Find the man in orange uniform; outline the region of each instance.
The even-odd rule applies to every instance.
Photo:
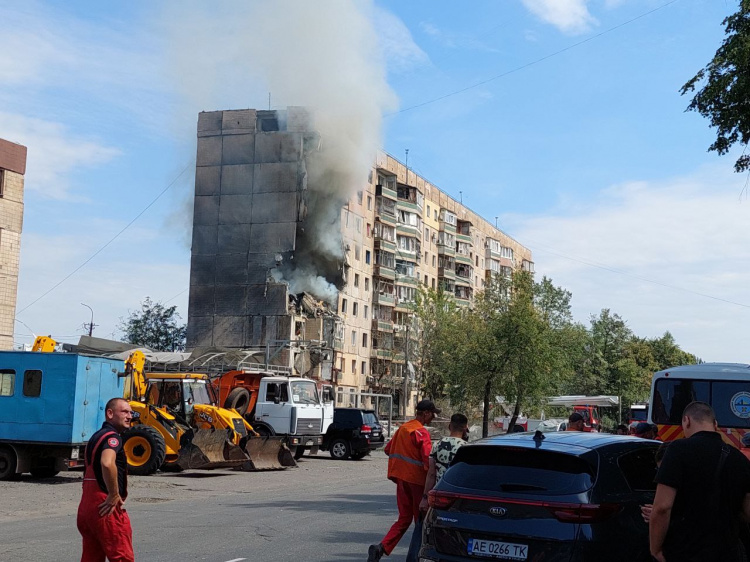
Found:
[[[409,528],[419,517],[419,506],[422,499],[426,477],[429,469],[429,457],[432,446],[429,432],[426,428],[440,411],[431,400],[422,400],[416,406],[416,417],[400,427],[386,445],[385,452],[389,457],[388,468],[388,478],[396,483],[397,487],[396,495],[399,517],[379,544],[370,546],[368,552],[368,562],[378,562],[384,554],[389,555]]]
[[[127,459],[123,449],[122,432],[129,428],[133,413],[128,402],[121,398],[113,398],[106,403],[105,411],[106,421],[87,443],[85,454],[85,467],[82,498],[78,508],[77,525],[83,539],[83,549],[81,562],[105,562],[105,558],[112,562],[133,562],[132,530],[128,515],[122,506],[127,496]]]

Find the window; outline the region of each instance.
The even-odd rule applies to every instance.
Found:
[[[341,313],[346,314],[347,310],[347,299],[343,298],[341,304]]]
[[[429,240],[429,229],[430,228],[426,227],[424,229],[424,240],[427,241]]]
[[[371,254],[369,250],[366,250],[365,253],[365,260],[366,264],[370,264],[371,262]]]
[[[355,245],[355,260],[359,261],[361,258],[360,259],[361,253],[361,249],[359,245]]]
[[[351,360],[352,373],[355,374],[357,373],[356,366],[356,360],[352,359],[354,360]]]
[[[288,385],[285,383],[268,383],[267,389],[266,396],[267,401],[273,401],[278,398],[280,402],[289,402],[288,389]]]
[[[364,305],[364,308],[363,313],[364,319],[367,319],[368,317],[368,305]]]
[[[369,291],[369,279],[367,276],[364,281],[364,285],[365,291]]]
[[[359,274],[356,274],[355,272],[354,279],[354,287],[357,288],[359,287]]]
[[[436,283],[435,278],[432,278],[431,283],[431,288],[434,290],[436,287]]]
[[[371,210],[372,208],[372,198],[369,194],[367,197],[367,210]]]
[[[14,388],[15,378],[16,373],[15,370],[7,369],[0,369],[0,397],[9,396],[13,396],[14,392]]]
[[[424,253],[424,261],[426,265],[428,262],[428,253],[426,250]]]
[[[42,370],[27,370],[24,372],[23,389],[23,395],[29,397],[39,397],[41,393],[42,377]]]
[[[429,204],[428,203],[426,210],[427,208],[427,211],[428,219],[431,214],[431,209]]]
[[[361,190],[357,192],[357,201],[359,205],[362,205],[363,199],[363,191]]]
[[[656,487],[655,479],[657,470],[655,459],[655,455],[658,445],[651,448],[643,448],[623,454],[618,460],[619,467],[632,491],[654,491]]]
[[[436,267],[436,257],[434,254],[432,257],[432,267]]]
[[[5,175],[6,171],[2,169],[0,169],[0,198],[4,197],[4,193]]]
[[[362,231],[362,219],[359,217],[357,217],[356,220],[356,229],[358,233],[361,233]]]
[[[345,211],[345,226],[348,227],[349,227],[349,212],[347,211]]]
[[[424,285],[427,286],[428,284],[428,276],[426,275],[424,275]]]
[[[352,346],[356,346],[357,340],[357,334],[355,330],[352,330],[351,335],[351,344]]]
[[[361,364],[361,374],[365,375],[366,373],[366,369],[367,365],[365,361],[362,361]]]
[[[368,335],[367,333],[363,333],[362,336],[362,347],[365,348],[367,347],[368,339]]]
[[[358,303],[356,302],[353,303],[352,314],[355,318],[356,317],[358,313]]]
[[[367,223],[366,227],[366,231],[367,237],[372,237],[372,227],[370,223]]]
[[[682,420],[682,414],[684,409],[690,402],[699,401],[710,403],[709,381],[695,380],[661,379],[656,382],[653,400],[653,406],[652,419],[654,423],[680,425]]]

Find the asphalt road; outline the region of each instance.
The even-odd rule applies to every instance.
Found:
[[[381,451],[360,461],[335,461],[323,454],[302,458],[299,468],[276,472],[246,473],[224,470],[131,478],[127,509],[133,522],[136,559],[147,562],[198,561],[223,562],[258,561],[366,561],[368,545],[379,541],[396,518],[395,486],[385,478],[386,458]],[[80,555],[80,536],[76,530],[75,515],[80,494],[81,473],[68,473],[45,482],[24,478],[21,482],[0,482],[0,562],[78,561]],[[397,562],[405,560],[410,532],[388,560]]]

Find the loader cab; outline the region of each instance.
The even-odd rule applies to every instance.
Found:
[[[177,418],[183,420],[189,425],[193,425],[196,405],[213,405],[214,401],[212,393],[212,389],[205,379],[198,379],[185,378],[181,379],[149,379],[147,394],[150,403],[160,408],[164,408],[168,412]]]

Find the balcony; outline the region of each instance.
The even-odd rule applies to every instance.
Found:
[[[398,221],[397,220],[397,216],[382,212],[376,212],[376,220],[380,220],[379,221],[390,226],[396,226]]]
[[[412,286],[416,287],[419,283],[418,279],[409,275],[396,273],[395,282],[397,284]]]
[[[455,301],[458,306],[465,307],[469,307],[471,302],[470,299],[462,297],[456,296],[455,297]]]
[[[459,275],[456,275],[455,280],[455,284],[459,286],[470,287],[472,287],[472,282],[471,278],[463,277]]]
[[[416,213],[421,216],[422,210],[415,202],[407,201],[402,199],[398,199],[396,208],[399,210],[403,210]]]
[[[376,187],[376,196],[381,196],[386,197],[395,201],[398,201],[397,193],[395,190],[387,188],[385,185],[377,184]]]
[[[456,236],[456,241],[466,243],[470,245],[473,245],[473,241],[472,236],[459,233],[456,233],[455,238]]]
[[[379,319],[373,319],[372,324],[372,332],[394,332],[394,326],[392,321],[387,321]]]
[[[405,354],[402,352],[395,352],[397,353],[393,353],[392,358],[393,362],[396,363],[404,363],[405,361]]]
[[[438,277],[443,278],[451,279],[455,279],[456,276],[454,267],[438,267]]]
[[[397,234],[405,235],[421,239],[421,235],[419,227],[401,223],[396,224],[396,230]]]
[[[396,246],[395,242],[376,236],[374,242],[374,248],[377,252],[377,250],[384,250],[389,252],[395,254],[396,250]]]
[[[393,307],[395,306],[395,296],[378,293],[374,293],[373,298],[373,304],[383,305]]]
[[[393,280],[395,280],[396,276],[395,270],[393,268],[377,264],[373,266],[373,276]]]
[[[439,243],[437,244],[438,250],[438,255],[441,255],[454,256],[456,252],[455,253],[455,248],[454,246],[450,246]]]
[[[455,255],[455,259],[456,263],[464,264],[470,266],[474,266],[474,261],[473,263],[472,258],[467,255],[466,255],[456,252]]]
[[[370,356],[372,358],[384,360],[390,360],[393,358],[393,354],[392,350],[386,349],[380,349],[372,348]]]

